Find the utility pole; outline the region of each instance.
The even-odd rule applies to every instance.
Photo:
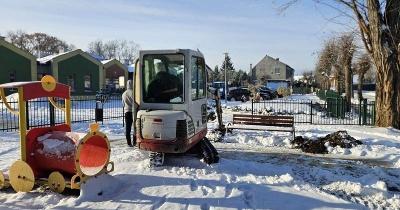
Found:
[[[225,74],[224,80],[225,78],[224,87],[224,92],[225,104],[227,104],[227,61],[226,63],[227,59],[228,53],[223,53],[225,56],[225,64],[224,68]]]

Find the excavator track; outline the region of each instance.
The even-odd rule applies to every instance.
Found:
[[[164,158],[165,154],[163,153],[156,152],[152,152],[149,154],[150,162],[150,167],[159,167],[163,165],[164,163]]]
[[[201,160],[203,160],[205,163],[209,165],[214,163],[218,163],[220,158],[218,152],[208,139],[208,138],[205,137],[201,140],[192,148],[190,153],[194,153],[199,155]],[[149,163],[149,167],[159,167],[163,165],[164,163],[164,158],[165,154],[163,153],[155,152],[151,152],[149,155],[150,162]]]
[[[199,143],[201,148],[202,158],[204,161],[204,162],[208,164],[217,163],[219,162],[219,155],[216,149],[215,148],[208,139],[209,138],[204,137]]]

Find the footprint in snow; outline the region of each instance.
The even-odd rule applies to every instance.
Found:
[[[196,180],[192,180],[191,179],[190,184],[191,191],[195,191],[198,190],[198,185]]]
[[[252,208],[253,208],[253,195],[252,193],[248,191],[244,191],[243,196],[244,202],[247,207]]]
[[[203,210],[209,210],[210,208],[209,204],[206,203],[202,203],[204,204],[201,204],[200,209]]]
[[[227,184],[229,185],[226,185],[225,190],[225,196],[226,198],[231,196],[232,195],[232,191],[233,187],[231,184]]]

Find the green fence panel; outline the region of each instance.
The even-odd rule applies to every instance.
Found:
[[[344,118],[345,116],[345,100],[341,97],[327,97],[326,101],[327,103],[327,110],[330,115],[339,118]]]

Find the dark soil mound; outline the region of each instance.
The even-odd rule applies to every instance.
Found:
[[[338,131],[325,136],[325,137],[314,140],[304,138],[301,136],[296,136],[294,140],[292,141],[292,145],[296,148],[300,149],[304,152],[318,154],[328,154],[327,147],[324,145],[328,145],[332,147],[340,146],[342,148],[351,148],[358,145],[362,144],[362,142],[358,140],[355,139],[346,132],[348,131]]]

